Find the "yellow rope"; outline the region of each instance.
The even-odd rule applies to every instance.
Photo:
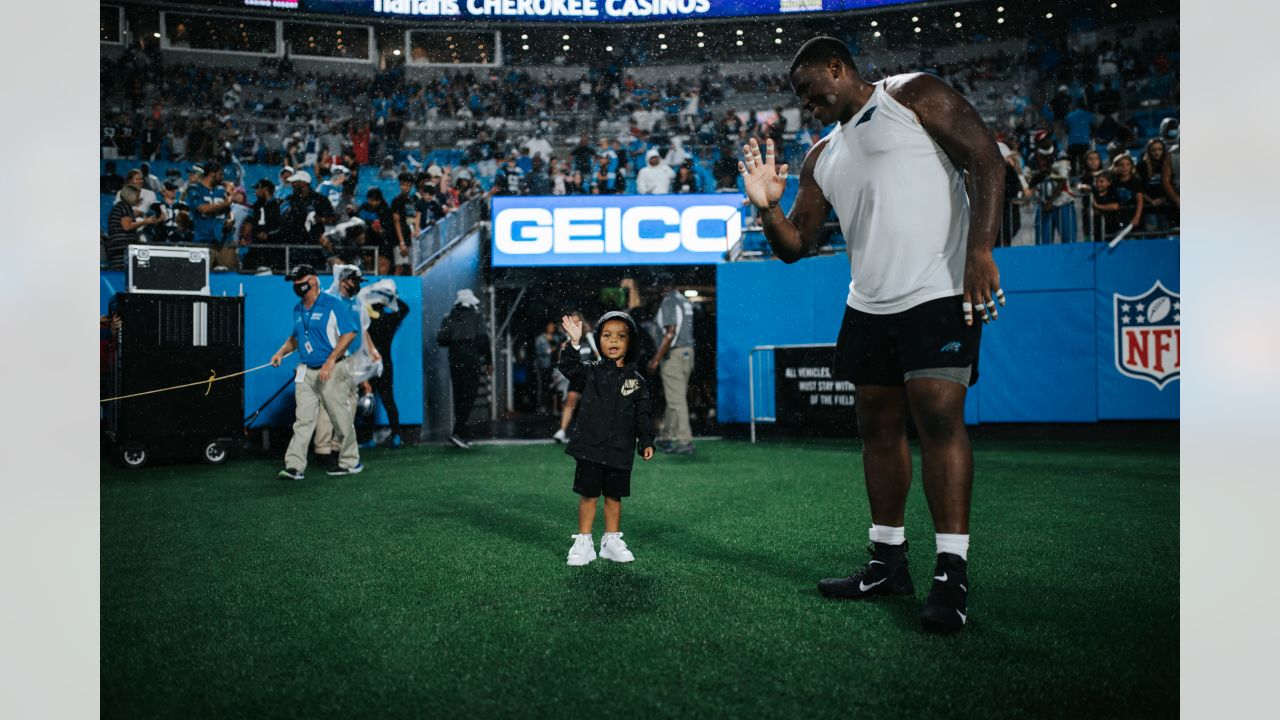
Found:
[[[201,385],[206,385],[205,397],[210,393],[214,382],[228,379],[243,375],[271,366],[270,362],[252,368],[224,376],[218,376],[215,371],[211,370],[211,375],[207,379],[174,386],[103,399],[99,403],[104,403],[153,394]]]

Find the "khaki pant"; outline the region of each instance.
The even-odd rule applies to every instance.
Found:
[[[671,350],[661,364],[661,373],[666,401],[662,432],[666,439],[671,440],[679,444],[687,444],[692,442],[692,434],[689,416],[687,393],[690,378],[694,368],[694,356],[692,347],[682,347]]]
[[[340,452],[340,437],[333,432],[333,424],[326,413],[321,412],[317,414],[314,436],[314,447],[317,455],[328,455]],[[349,394],[348,405],[354,422],[357,398],[356,386],[352,385]]]
[[[303,382],[295,383],[296,419],[293,428],[293,436],[285,456],[285,467],[303,472],[307,464],[307,451],[316,428],[318,415],[327,414],[338,440],[340,450],[339,465],[348,470],[360,462],[354,427],[354,416],[353,407],[349,402],[349,395],[354,392],[351,377],[346,362],[338,362],[328,382],[319,379],[320,369],[306,368]]]

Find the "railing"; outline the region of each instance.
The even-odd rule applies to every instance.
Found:
[[[318,245],[252,243],[243,257],[239,258],[237,263],[239,272],[251,272],[268,267],[272,274],[284,274],[289,268],[302,263],[310,264],[321,273],[334,253]],[[355,249],[360,258],[362,270],[369,273],[378,273],[380,250],[375,246],[362,246]],[[212,245],[205,243],[148,243],[138,240],[135,244],[143,244],[155,247],[176,248],[184,247],[206,249],[215,252],[227,247],[234,247],[238,250],[241,246]],[[106,268],[105,256],[100,264]],[[238,269],[221,266],[226,270]]]
[[[488,206],[486,198],[478,197],[465,203],[429,227],[420,232],[413,241],[412,258],[414,273],[419,273],[433,262],[450,245],[470,232],[486,217]]]

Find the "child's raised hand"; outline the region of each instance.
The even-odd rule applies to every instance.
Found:
[[[650,460],[654,454],[654,447],[650,446],[643,449],[642,455],[642,459],[646,461]]]
[[[562,318],[562,327],[573,345],[578,345],[583,333],[583,323],[565,314]]]

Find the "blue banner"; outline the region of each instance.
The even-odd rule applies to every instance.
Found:
[[[303,0],[302,8],[309,12],[409,19],[464,19],[494,21],[619,22],[805,14],[825,12],[829,13],[908,3],[918,0]],[[247,0],[248,5],[263,6],[264,0]]]
[[[720,194],[585,196],[524,196],[494,197],[492,203],[492,263],[494,267],[713,264],[722,261],[727,250],[742,238],[743,196],[737,193]]]

